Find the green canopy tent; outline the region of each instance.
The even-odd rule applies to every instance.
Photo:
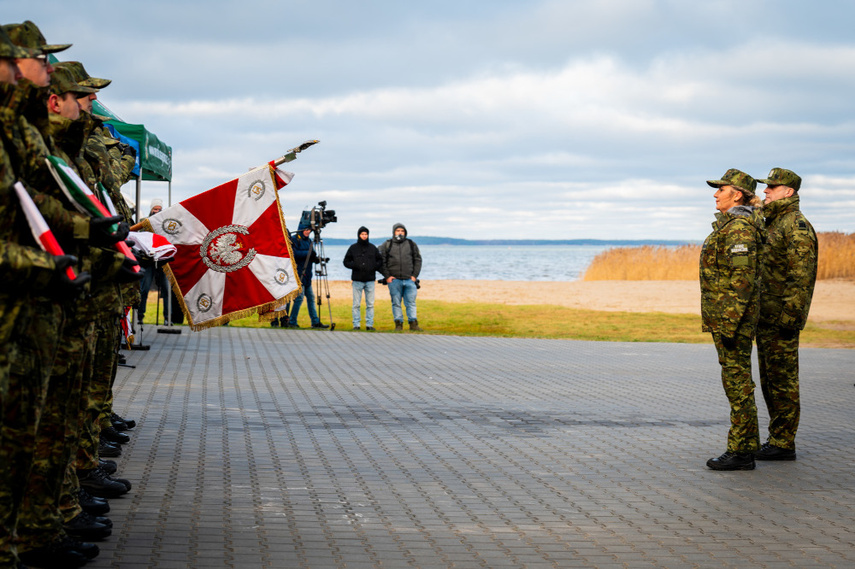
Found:
[[[171,147],[162,142],[158,137],[146,129],[143,125],[126,123],[96,100],[93,104],[93,113],[109,118],[106,123],[113,126],[117,132],[139,143],[140,152],[139,157],[141,175],[137,176],[136,189],[136,222],[142,218],[139,206],[141,195],[141,184],[142,180],[151,181],[165,181],[169,183],[169,193],[168,204],[171,205],[172,151]]]

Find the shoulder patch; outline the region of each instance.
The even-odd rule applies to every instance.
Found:
[[[807,225],[804,219],[799,219],[798,221],[798,225],[799,229],[804,230],[808,229],[807,228]]]

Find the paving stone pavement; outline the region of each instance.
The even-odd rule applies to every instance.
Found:
[[[705,460],[724,451],[729,411],[712,345],[619,343],[237,328],[224,327],[194,334],[185,328],[181,335],[145,334],[151,352],[124,352],[135,369],[121,368],[117,382],[117,411],[139,422],[119,461],[120,473],[135,483],[131,494],[111,501],[114,532],[91,567],[144,568],[236,568],[657,567],[855,567],[855,456],[853,444],[855,350],[802,350],[803,409],[796,463],[759,463],[756,471],[723,473],[707,470]],[[761,425],[768,418],[760,400]]]

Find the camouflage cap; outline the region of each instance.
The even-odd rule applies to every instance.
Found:
[[[737,169],[731,168],[724,175],[721,179],[715,180],[708,180],[707,184],[712,187],[719,188],[727,185],[731,185],[752,196],[754,196],[757,184],[757,181],[749,175]]]
[[[4,28],[0,26],[0,58],[29,58],[33,56],[32,52],[24,48],[17,45],[13,42]]]
[[[796,191],[800,190],[801,179],[799,176],[790,170],[779,168],[773,168],[770,172],[766,179],[758,179],[757,181],[768,185],[769,186],[786,186],[791,188]]]
[[[58,64],[51,76],[51,94],[60,95],[69,92],[79,95],[90,94],[95,92],[96,90],[92,88],[79,85],[75,80],[71,72],[68,68]]]
[[[74,76],[76,81],[81,85],[98,89],[104,88],[111,84],[112,81],[108,79],[96,78],[89,75],[81,62],[71,61],[66,63]]]
[[[28,20],[20,24],[7,24],[3,26],[5,30],[16,45],[33,50],[32,56],[59,52],[69,48],[73,44],[47,44],[45,39],[36,24]]]

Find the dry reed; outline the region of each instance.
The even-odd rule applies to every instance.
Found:
[[[608,250],[596,256],[584,273],[582,280],[592,281],[599,280],[694,280],[698,278],[699,245],[685,245],[677,247],[653,246],[646,245],[639,247],[621,247]],[[838,232],[818,233],[819,248],[818,279],[855,278],[855,234],[846,234]]]

